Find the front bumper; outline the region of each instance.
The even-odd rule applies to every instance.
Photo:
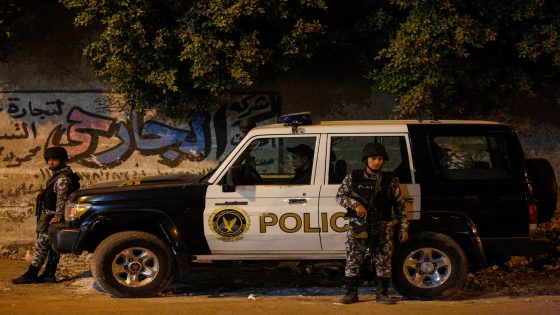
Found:
[[[77,250],[77,246],[80,234],[80,228],[70,227],[67,222],[52,224],[49,228],[48,232],[51,245],[54,251],[60,254],[69,253],[80,254]]]

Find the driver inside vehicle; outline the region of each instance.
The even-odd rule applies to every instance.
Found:
[[[313,159],[314,151],[308,145],[300,144],[294,147],[288,147],[286,150],[292,154],[292,159],[295,172],[295,176],[291,180],[290,184],[310,184],[311,178]]]

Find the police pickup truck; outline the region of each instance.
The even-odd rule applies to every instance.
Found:
[[[551,220],[556,208],[556,180],[551,165],[544,159],[526,159],[516,135],[510,126],[494,122],[472,121],[433,121],[401,120],[379,121],[332,121],[313,124],[307,113],[281,116],[280,123],[254,128],[214,171],[204,176],[183,175],[150,177],[132,181],[102,184],[79,190],[72,194],[67,204],[64,223],[51,226],[50,236],[54,249],[60,253],[93,252],[92,273],[105,292],[117,297],[145,297],[157,295],[169,285],[173,278],[189,273],[189,263],[195,260],[325,260],[344,259],[347,226],[346,211],[336,203],[335,196],[343,177],[354,169],[362,168],[361,151],[365,143],[382,143],[390,156],[383,169],[399,177],[410,222],[409,241],[397,246],[393,259],[393,283],[399,292],[408,298],[431,299],[451,294],[464,283],[468,269],[485,265],[489,259],[514,255],[532,255],[547,249],[548,241],[534,237],[537,225]],[[292,183],[295,172],[290,149],[303,144],[311,149],[312,167],[308,182]]]

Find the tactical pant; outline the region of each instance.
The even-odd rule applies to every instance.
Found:
[[[391,277],[391,259],[394,247],[393,238],[393,223],[389,221],[378,221],[376,225],[368,230],[367,225],[367,221],[359,218],[350,218],[349,227],[347,232],[346,251],[346,259],[345,276],[351,278],[359,276],[361,268],[365,260],[367,250],[374,243],[371,255],[372,262],[375,268],[376,275],[379,277]]]
[[[51,216],[47,216],[43,214],[38,218],[37,227],[37,237],[35,245],[35,250],[33,255],[33,259],[31,263],[32,266],[40,268],[45,262],[48,258],[47,265],[55,269],[58,264],[60,257],[61,256],[52,249],[48,235],[48,222]]]

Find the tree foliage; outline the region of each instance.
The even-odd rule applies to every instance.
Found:
[[[15,23],[19,15],[21,8],[17,4],[16,0],[0,0],[0,60],[4,60],[6,57],[9,50],[9,40],[13,37],[14,31]]]
[[[393,0],[392,2],[405,12],[404,18],[398,25],[389,46],[382,50],[377,56],[378,68],[371,71],[371,76],[380,88],[397,96],[397,105],[395,110],[398,115],[415,115],[422,112],[438,117],[485,111],[490,108],[504,108],[522,100],[531,100],[538,96],[542,97],[552,90],[558,91],[560,63],[560,2],[544,0],[476,0],[470,1],[448,0],[417,0],[413,1]]]
[[[77,10],[75,24],[80,26],[101,25],[100,35],[85,50],[85,55],[89,57],[97,74],[106,79],[115,90],[122,93],[135,108],[156,107],[168,114],[181,115],[196,110],[204,109],[226,91],[245,88],[254,84],[265,71],[289,68],[292,64],[312,58],[326,30],[318,20],[327,8],[322,0],[289,1],[285,0],[206,0],[196,1],[162,0],[115,1],[61,0],[66,7]]]
[[[57,0],[76,13],[75,24],[97,30],[83,52],[90,60],[96,74],[105,79],[114,90],[124,95],[130,105],[137,109],[152,107],[175,117],[206,109],[228,91],[248,88],[279,71],[286,71],[300,65],[330,56],[349,55],[363,63],[363,69],[377,88],[396,96],[396,116],[413,116],[426,113],[435,117],[449,117],[515,106],[521,103],[552,103],[560,97],[560,2],[551,0],[357,0],[353,1],[319,0],[121,0]],[[6,38],[12,34],[16,0],[0,0],[0,52],[5,52]]]

